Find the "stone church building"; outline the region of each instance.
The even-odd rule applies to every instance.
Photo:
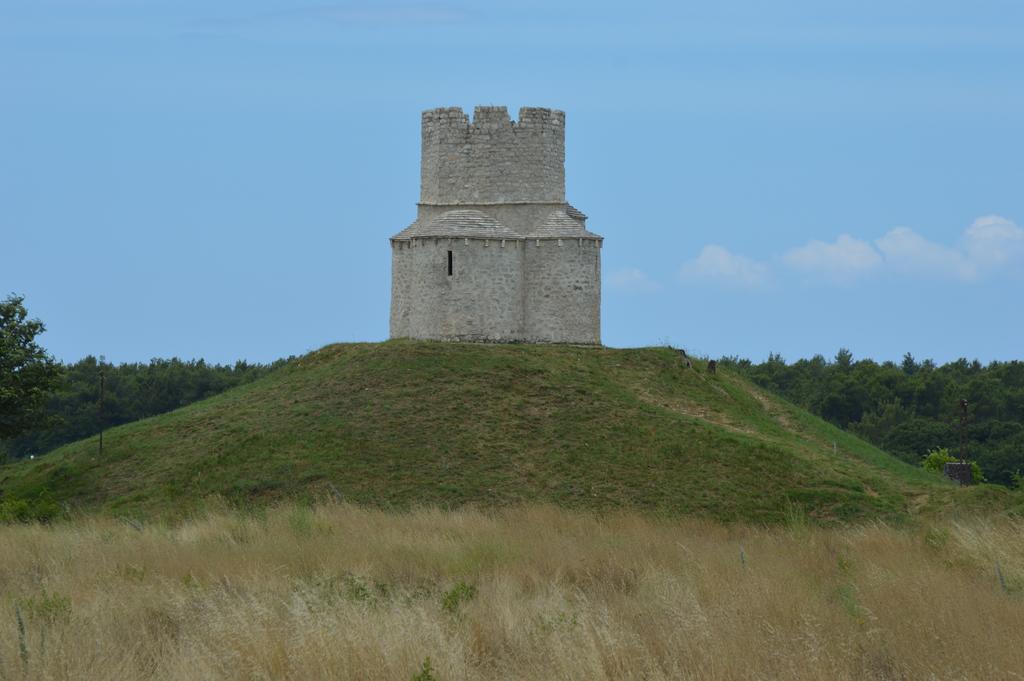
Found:
[[[391,338],[591,344],[600,344],[600,254],[603,238],[585,229],[586,216],[565,201],[564,164],[564,112],[542,108],[521,108],[518,121],[512,121],[505,107],[476,107],[471,122],[461,108],[437,108],[422,113],[421,193],[416,221],[391,238],[392,259]]]

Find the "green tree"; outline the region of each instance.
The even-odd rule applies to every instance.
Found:
[[[917,360],[908,352],[900,363],[887,361],[880,364],[868,359],[854,362],[851,352],[842,348],[831,363],[819,355],[787,364],[780,355],[772,353],[765,363],[755,364],[734,358],[722,361],[758,383],[839,426],[851,430],[906,462],[917,463],[922,453],[943,445],[954,447],[959,457],[961,440],[968,458],[976,460],[988,481],[1011,485],[1018,470],[1024,471],[1024,361],[992,362],[986,366],[977,360],[961,358],[938,367],[932,359]],[[961,427],[960,399],[966,399],[969,405],[967,422]]]
[[[16,437],[0,440],[0,457],[24,458],[33,455],[38,456],[66,443],[95,435],[102,425],[109,428],[172,410],[259,378],[289,361],[282,359],[270,365],[252,364],[240,361],[233,365],[208,364],[202,360],[152,359],[148,364],[130,363],[116,365],[88,355],[79,361],[64,365],[61,386],[47,401],[48,418],[44,426],[28,431]],[[101,370],[105,376],[105,395],[101,422],[98,403]]]
[[[38,426],[46,417],[46,406],[49,395],[57,386],[61,377],[61,367],[36,341],[36,337],[45,331],[45,325],[37,319],[28,319],[23,297],[12,294],[0,303],[0,439],[12,437]]]
[[[908,375],[912,375],[916,373],[919,368],[919,366],[910,352],[906,352],[902,360],[901,367],[904,373]]]

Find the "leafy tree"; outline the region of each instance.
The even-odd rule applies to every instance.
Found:
[[[953,425],[940,421],[914,416],[895,425],[876,439],[868,440],[877,446],[910,463],[916,462],[924,452],[937,447],[941,444],[957,442]]]
[[[733,358],[722,358],[722,366],[730,366],[759,384],[843,428],[849,429],[877,446],[910,463],[917,464],[925,453],[944,446],[960,455],[961,437],[967,456],[976,461],[989,481],[1011,486],[1018,470],[1024,471],[1024,363],[1019,361],[983,363],[963,358],[938,366],[931,359],[917,360],[908,352],[900,363],[865,360],[854,361],[849,350],[841,349],[830,363],[820,355],[788,364],[775,352],[764,363],[756,364]],[[961,428],[960,399],[968,400],[967,420]]]
[[[913,414],[903,406],[901,401],[898,397],[891,400],[881,402],[874,410],[864,413],[860,421],[852,424],[850,429],[860,437],[871,442],[881,442],[897,427],[913,418]]]
[[[209,364],[202,360],[154,359],[147,364],[133,363],[115,365],[88,355],[77,362],[65,366],[64,379],[59,389],[49,397],[46,407],[49,418],[46,425],[0,441],[0,452],[16,458],[42,454],[66,443],[95,435],[102,426],[111,427],[173,410],[259,378],[288,360],[280,360],[271,365],[262,365],[239,362],[233,365]],[[105,397],[101,424],[98,401],[101,369],[105,376]]]
[[[911,353],[906,352],[902,360],[901,367],[904,373],[908,375],[913,375],[920,368]]]
[[[860,420],[866,403],[866,391],[860,383],[854,379],[841,376],[831,381],[827,392],[821,402],[819,408],[820,415],[827,420],[841,427],[845,427]]]
[[[37,319],[28,319],[23,296],[12,295],[0,302],[0,439],[16,436],[41,424],[48,417],[45,409],[49,395],[58,385],[61,375],[61,367],[36,341],[36,337],[45,331],[45,325]]]

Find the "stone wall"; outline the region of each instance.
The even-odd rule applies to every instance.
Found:
[[[521,338],[523,326],[523,249],[521,241],[513,240],[504,242],[469,239],[426,238],[392,242],[392,287],[391,336],[447,340],[512,341]],[[453,274],[448,276],[448,251],[452,252]]]
[[[524,300],[525,324],[524,339],[535,342],[556,342],[590,344],[600,344],[600,242],[595,239],[532,239],[526,242],[525,264],[527,285]]]
[[[971,463],[967,462],[948,462],[944,464],[943,472],[945,476],[950,479],[957,482],[962,486],[968,486],[973,484],[973,469]]]
[[[421,204],[478,204],[532,202],[563,202],[565,197],[564,176],[564,112],[542,108],[521,108],[518,122],[511,121],[506,107],[476,107],[472,123],[461,108],[441,108],[425,111],[422,115]]]
[[[446,340],[513,341],[600,344],[600,242],[593,239],[505,240],[461,239],[423,238],[392,241],[392,283],[391,336]],[[447,274],[448,251],[452,251],[453,274]]]

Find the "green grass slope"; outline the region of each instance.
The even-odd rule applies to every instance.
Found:
[[[395,341],[383,343],[331,345],[297,360],[258,381],[176,411],[107,431],[101,458],[95,437],[72,444],[34,461],[0,467],[0,490],[26,498],[44,489],[77,508],[149,514],[183,513],[215,495],[245,502],[340,493],[346,500],[379,506],[505,504],[536,501],[596,509],[625,507],[730,520],[777,521],[796,511],[827,521],[865,517],[901,517],[954,491],[951,486],[898,460],[725,372],[709,376],[702,363],[686,369],[676,352],[667,348],[617,349],[558,346],[459,344]]]

